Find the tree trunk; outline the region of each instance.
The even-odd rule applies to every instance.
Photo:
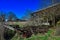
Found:
[[[0,40],[4,40],[4,29],[3,25],[0,24]]]

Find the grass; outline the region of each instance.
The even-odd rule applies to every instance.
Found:
[[[39,35],[33,35],[29,38],[24,38],[20,37],[20,39],[19,38],[17,35],[17,34],[10,40],[59,40],[60,40],[60,39],[59,35],[57,38],[57,36],[53,36],[50,34],[54,31],[53,30],[49,30],[47,34],[46,32],[46,35],[43,36],[38,34]]]

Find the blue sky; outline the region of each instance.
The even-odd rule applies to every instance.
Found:
[[[51,4],[51,0],[0,0],[0,11],[3,11],[7,13],[10,11],[14,12],[18,18],[20,18],[24,16],[27,12],[26,10],[31,10],[33,12],[39,9],[41,9],[45,7],[50,5]]]

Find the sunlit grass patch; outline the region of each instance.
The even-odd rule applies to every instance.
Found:
[[[60,37],[58,36],[54,36],[53,34],[55,31],[55,29],[49,29],[49,31],[44,35],[39,34],[37,35],[33,35],[29,38],[24,38],[20,37],[20,40],[60,40]],[[18,36],[15,38],[13,36],[13,40],[14,39],[18,40]]]

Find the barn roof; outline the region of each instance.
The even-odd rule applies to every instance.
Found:
[[[39,12],[46,9],[59,5],[60,3],[57,3],[53,4],[44,8],[38,10],[34,12],[32,12],[32,14],[38,12]]]

